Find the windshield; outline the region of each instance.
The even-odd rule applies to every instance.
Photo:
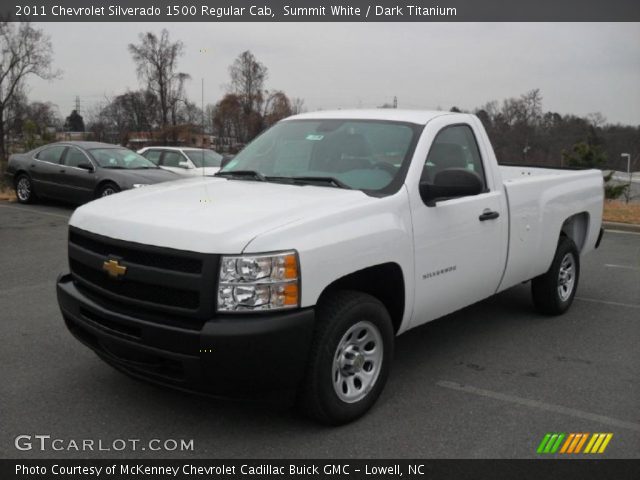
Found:
[[[100,167],[104,168],[125,169],[156,169],[158,167],[146,158],[130,150],[123,148],[99,148],[97,149],[90,149],[89,151]]]
[[[234,178],[267,181],[285,181],[292,178],[291,183],[311,183],[318,185],[373,191],[384,191],[398,177],[404,163],[411,154],[418,126],[397,122],[354,120],[293,120],[279,123],[253,141],[226,165],[218,175]],[[239,172],[234,177],[233,172]]]
[[[223,156],[211,150],[188,150],[184,152],[190,159],[197,168],[208,167],[220,167]]]

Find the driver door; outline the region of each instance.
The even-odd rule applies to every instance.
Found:
[[[484,189],[480,194],[437,201],[434,206],[428,206],[419,195],[412,196],[411,203],[415,250],[415,304],[412,326],[418,325],[440,317],[492,295],[498,287],[506,258],[507,212],[503,211],[502,190],[491,185],[485,170],[485,157],[477,140],[478,133],[471,124],[446,125],[446,118],[432,120],[425,129],[425,135],[435,135],[423,167],[421,181],[432,182],[437,172],[450,168],[464,168],[475,172],[482,178]],[[418,190],[418,185],[414,185],[412,189]]]

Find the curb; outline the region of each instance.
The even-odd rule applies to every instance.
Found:
[[[627,232],[640,233],[640,225],[636,224],[630,224],[614,222],[603,222],[602,227],[606,230],[614,230],[623,231]]]

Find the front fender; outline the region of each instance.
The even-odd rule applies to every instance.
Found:
[[[325,289],[338,279],[360,270],[385,263],[397,263],[402,270],[405,284],[405,309],[399,332],[407,325],[413,309],[414,283],[413,244],[412,231],[406,189],[402,188],[399,192],[389,197],[377,198],[366,204],[331,212],[308,219],[299,220],[260,235],[248,243],[242,253],[256,253],[292,249],[298,250],[300,257],[301,281],[301,306],[305,308],[314,306]]]

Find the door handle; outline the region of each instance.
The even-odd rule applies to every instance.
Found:
[[[496,211],[486,210],[479,216],[479,220],[482,221],[490,220],[498,218],[500,214]]]
[[[59,172],[61,173],[65,173],[66,170],[64,169],[60,169]]]

